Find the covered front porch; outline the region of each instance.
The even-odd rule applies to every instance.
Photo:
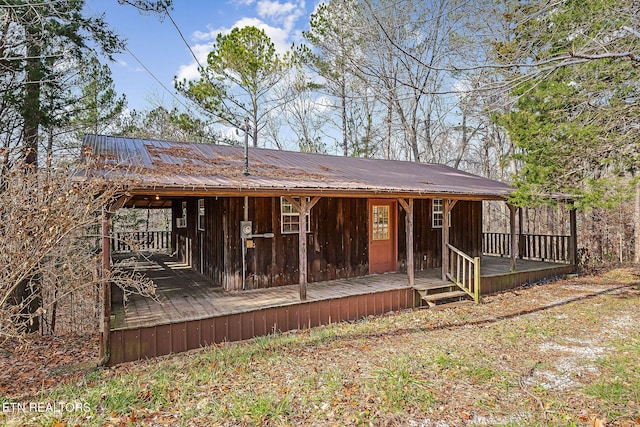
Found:
[[[506,202],[513,189],[506,184],[441,165],[399,161],[327,156],[262,149],[251,150],[252,170],[247,176],[236,167],[247,158],[238,147],[233,147],[88,135],[84,142],[85,152],[98,158],[101,172],[114,164],[131,170],[131,185],[121,197],[104,207],[102,226],[102,272],[111,270],[114,214],[121,208],[171,208],[170,236],[166,239],[146,233],[139,249],[166,242],[178,260],[146,266],[147,274],[166,274],[177,269],[198,275],[192,280],[183,275],[168,285],[164,296],[160,285],[160,305],[140,302],[137,316],[135,298],[119,317],[117,299],[112,310],[110,283],[105,279],[103,289],[104,310],[101,355],[112,363],[184,350],[218,342],[250,338],[254,336],[364,317],[416,305],[418,287],[428,287],[432,294],[469,294],[477,303],[481,295],[573,271],[576,264],[575,215],[571,215],[570,237],[563,241],[563,259],[567,264],[540,265],[529,270],[527,257],[536,257],[519,247],[518,208],[508,204],[508,252],[502,249],[498,255],[509,255],[509,259],[493,259],[503,265],[494,276],[484,246],[483,202]],[[192,297],[187,283],[197,284]]]
[[[421,302],[414,288],[442,286],[441,268],[416,271],[413,288],[409,285],[406,273],[393,273],[377,274],[361,277],[312,283],[308,284],[306,301],[299,300],[299,285],[244,291],[226,291],[189,267],[166,254],[156,253],[132,259],[122,256],[117,261],[121,266],[138,270],[154,280],[157,286],[158,301],[132,295],[127,304],[113,303],[110,336],[110,364],[114,364],[189,350],[221,342],[242,340],[277,332],[308,328],[341,321],[351,321],[374,315],[420,306]],[[571,273],[573,266],[549,262],[519,260],[515,273],[508,258],[486,256],[482,258],[481,292],[485,294],[512,287],[516,284],[531,283]]]

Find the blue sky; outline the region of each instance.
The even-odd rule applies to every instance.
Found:
[[[202,65],[218,33],[228,33],[232,28],[251,25],[264,29],[279,51],[283,51],[301,40],[301,31],[308,29],[309,17],[320,0],[174,0],[174,8],[170,13]],[[197,77],[197,67],[195,61],[176,29],[167,17],[162,22],[154,15],[143,16],[131,6],[121,5],[115,0],[87,0],[87,12],[93,14],[106,13],[105,18],[112,30],[127,39],[127,48],[171,91],[175,93],[173,81],[175,76],[188,79]],[[126,94],[130,109],[149,109],[160,100],[167,106],[171,106],[177,102],[136,60],[129,52],[116,55],[116,63],[110,63],[117,93]]]

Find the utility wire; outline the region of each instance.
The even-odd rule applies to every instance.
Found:
[[[178,98],[175,93],[168,88],[132,51],[126,46],[124,48],[139,65],[160,85],[166,92],[170,94],[172,98],[185,108],[189,113],[189,114],[193,115],[193,113],[188,105]],[[87,3],[85,3],[86,7],[97,17],[98,13]]]
[[[195,54],[184,36],[182,32],[171,15],[167,7],[165,6],[165,10],[166,14],[169,18],[173,25],[175,27],[181,38],[184,43],[193,57],[199,67],[204,70],[204,68]],[[208,80],[208,75],[207,78]]]
[[[193,51],[191,47],[187,41],[179,27],[171,15],[167,7],[165,5],[165,11],[167,15],[179,34],[181,38],[193,57],[202,72],[201,71],[201,76],[205,78],[210,85],[215,88],[216,84],[212,81],[209,75],[205,70],[201,63]],[[230,120],[225,120],[228,124],[242,130],[242,125],[236,123],[232,123]],[[225,104],[224,99],[222,101],[223,105]]]
[[[174,92],[167,88],[165,84],[161,82],[147,66],[127,47],[125,45],[125,49],[152,78],[167,92],[172,96],[174,100],[175,100],[185,108],[191,113],[190,108],[182,100],[178,98]]]

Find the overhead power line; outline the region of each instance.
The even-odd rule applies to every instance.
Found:
[[[180,104],[184,107],[190,112],[190,108],[180,99],[176,95],[174,92],[167,88],[165,84],[161,81],[159,79],[129,48],[125,46],[125,49],[138,63],[154,80]]]
[[[201,71],[201,75],[211,86],[215,88],[216,84],[212,81],[209,75],[205,70],[201,63],[193,51],[191,47],[187,41],[179,27],[171,15],[169,11],[165,5],[165,11],[167,15],[179,34],[183,42],[186,46],[190,52],[199,67]],[[225,120],[228,124],[237,128],[241,130],[241,125],[238,123],[234,123],[228,120]],[[223,105],[225,103],[223,99],[222,101]]]
[[[173,99],[181,105],[191,114],[193,114],[189,106],[176,96],[175,92],[171,90],[150,70],[130,49],[126,46],[124,48],[126,52],[130,54],[133,59],[163,88]],[[98,13],[88,4],[85,4],[88,9],[97,17]],[[167,12],[168,15],[168,9]]]
[[[165,11],[167,15],[179,34],[182,40],[186,46],[196,62],[200,69],[204,69],[204,68],[195,54],[184,36],[182,32],[168,10],[165,5]]]

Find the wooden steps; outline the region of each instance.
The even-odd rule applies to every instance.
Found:
[[[459,289],[454,283],[442,281],[437,281],[433,282],[416,284],[413,288],[420,296],[423,301],[430,307],[444,304],[457,302],[463,300],[471,300],[473,299],[465,292]]]
[[[439,301],[456,299],[457,298],[464,297],[468,296],[466,292],[459,290],[461,291],[452,291],[433,294],[423,296],[422,299],[428,303],[431,302],[435,303]]]

